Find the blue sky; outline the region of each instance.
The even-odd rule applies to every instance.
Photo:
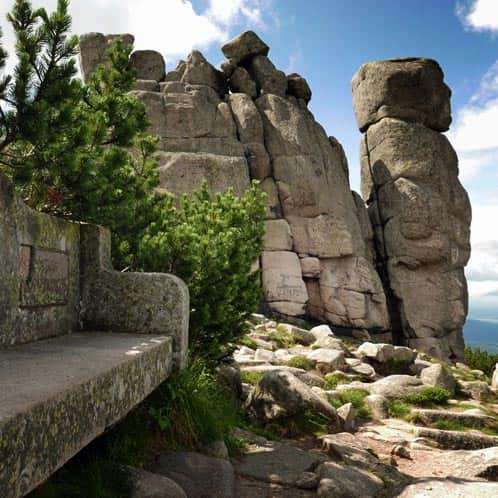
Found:
[[[498,319],[498,0],[164,0],[71,0],[75,32],[101,31],[107,33],[132,32],[136,37],[136,48],[158,50],[165,54],[169,70],[193,48],[200,49],[214,65],[224,59],[219,48],[224,42],[245,29],[254,29],[271,46],[270,57],[279,68],[287,72],[298,72],[307,78],[313,91],[311,109],[330,135],[334,135],[344,145],[350,166],[352,188],[359,190],[358,146],[360,137],[356,127],[351,103],[350,80],[361,64],[368,61],[404,56],[421,56],[435,58],[443,67],[447,82],[452,89],[453,125],[448,135],[459,155],[462,182],[470,194],[474,213],[472,232],[473,253],[467,272],[471,297],[471,316]],[[0,0],[1,19],[14,0]],[[35,0],[33,4],[53,7],[57,0]],[[12,42],[11,33],[6,32],[7,48]]]

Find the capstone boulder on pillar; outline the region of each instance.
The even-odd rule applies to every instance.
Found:
[[[362,66],[353,79],[353,99],[359,128],[364,132],[361,147],[361,165],[362,193],[369,206],[369,212],[374,230],[374,245],[388,299],[394,336],[397,341],[444,359],[462,357],[464,345],[462,331],[467,313],[467,286],[463,270],[470,257],[470,234],[471,208],[467,194],[458,178],[458,158],[448,139],[440,132],[448,129],[450,122],[450,90],[444,82],[442,69],[434,60],[413,58],[369,63]]]

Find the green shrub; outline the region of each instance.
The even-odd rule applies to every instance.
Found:
[[[488,352],[479,348],[475,348],[467,347],[465,350],[465,362],[471,369],[482,370],[489,378],[492,374],[495,366],[498,361],[498,354]]]
[[[371,415],[371,411],[364,401],[365,397],[369,395],[369,392],[363,389],[349,389],[342,391],[338,394],[338,398],[330,400],[330,403],[336,408],[348,403],[352,403],[355,409],[356,415],[362,418],[369,418]]]
[[[139,244],[138,259],[139,267],[146,271],[173,273],[183,279],[189,288],[191,304],[189,343],[194,355],[213,356],[220,354],[229,342],[236,342],[247,329],[246,321],[256,309],[262,298],[258,271],[253,272],[252,268],[262,250],[262,239],[264,232],[264,194],[254,183],[240,199],[230,190],[223,194],[212,195],[208,189],[207,183],[203,182],[202,187],[188,196],[182,195],[181,206],[177,206],[174,196],[166,196],[156,208],[157,212]]]
[[[351,382],[351,379],[345,374],[341,372],[334,372],[336,373],[331,373],[326,375],[325,378],[331,389],[335,389],[339,384],[346,384]]]
[[[238,340],[238,344],[241,345],[245,346],[252,349],[257,349],[258,347],[257,343],[250,337],[248,336],[244,336]]]
[[[405,419],[410,413],[410,407],[404,402],[400,400],[392,400],[388,402],[388,412],[391,417]]]
[[[170,378],[158,388],[148,402],[149,412],[163,435],[165,447],[195,449],[212,442],[223,439],[227,444],[231,443],[231,429],[239,423],[239,411],[233,400],[227,397],[217,383],[213,373],[199,360],[194,362],[183,371]]]
[[[281,325],[278,325],[277,328],[269,333],[268,336],[272,341],[276,343],[277,347],[287,349],[297,344],[295,337],[288,333],[286,328]]]
[[[263,378],[264,374],[264,372],[249,371],[241,371],[241,380],[243,383],[247,383],[252,385],[256,385]]]
[[[303,356],[295,356],[297,357],[293,358],[286,362],[286,365],[291,367],[298,368],[306,370],[312,370],[315,366],[315,361],[311,359],[307,358]]]
[[[439,387],[428,387],[419,393],[407,394],[400,399],[406,403],[421,406],[446,405],[448,401],[452,397],[451,393],[447,390],[443,388]]]

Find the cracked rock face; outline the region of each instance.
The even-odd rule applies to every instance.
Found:
[[[328,136],[306,107],[313,94],[305,79],[297,73],[288,75],[277,69],[268,57],[269,48],[254,32],[248,31],[225,44],[221,49],[228,59],[221,64],[221,71],[213,67],[200,52],[194,51],[172,71],[165,73],[161,58],[151,50],[132,53],[132,66],[142,70],[135,94],[146,106],[151,124],[151,133],[160,136],[159,168],[160,172],[160,190],[178,194],[195,190],[205,178],[211,189],[218,192],[232,187],[239,196],[256,179],[267,194],[267,230],[261,262],[264,293],[267,307],[278,314],[294,317],[307,315],[341,327],[386,331],[389,327],[386,303],[380,279],[373,267],[372,230],[364,205],[358,195],[350,192],[347,161],[338,140]],[[93,34],[84,39],[101,41],[108,38]],[[88,58],[83,49],[82,58]]]
[[[353,99],[359,128],[365,132],[361,144],[362,193],[369,206],[378,258],[383,264],[382,275],[389,300],[394,335],[410,346],[441,358],[463,357],[462,329],[467,313],[467,287],[463,269],[470,256],[470,232],[471,208],[467,194],[458,179],[458,159],[449,141],[439,131],[447,130],[450,122],[450,91],[443,81],[443,73],[435,61],[424,59],[409,59],[398,61],[375,62],[363,65],[353,79]]]
[[[172,71],[164,73],[164,62],[158,53],[147,51],[134,52],[130,59],[141,75],[133,94],[146,105],[152,133],[159,136],[160,190],[179,194],[197,189],[205,178],[213,191],[220,192],[230,187],[240,196],[254,179],[267,194],[267,232],[260,262],[266,309],[288,317],[307,316],[346,329],[366,331],[388,341],[391,328],[409,345],[442,357],[461,353],[463,344],[461,330],[466,314],[466,289],[463,268],[469,257],[470,208],[468,198],[457,177],[457,158],[450,144],[439,132],[448,129],[450,117],[449,91],[437,62],[427,59],[402,59],[363,65],[353,81],[355,109],[360,129],[366,131],[362,152],[362,194],[370,205],[368,214],[361,196],[350,190],[347,160],[339,141],[327,135],[307,107],[313,93],[305,79],[297,73],[286,75],[270,61],[268,47],[255,33],[248,30],[221,47],[227,59],[219,70],[210,64],[198,50],[193,52]],[[94,33],[82,37],[82,57],[85,77],[104,58],[103,51],[113,38]]]

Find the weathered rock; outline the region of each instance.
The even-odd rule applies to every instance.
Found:
[[[468,427],[480,428],[485,427],[492,427],[495,423],[495,419],[480,410],[468,410],[460,412],[445,410],[419,409],[413,409],[410,414],[419,422],[426,424],[432,424],[439,421],[447,421]]]
[[[229,460],[229,452],[227,447],[224,441],[220,440],[221,441],[214,441],[202,447],[202,453],[215,458]]]
[[[105,35],[101,33],[88,33],[81,36],[79,41],[80,49],[79,56],[82,75],[84,81],[87,81],[90,76],[95,70],[99,64],[105,64],[109,61],[106,53],[111,47],[117,38],[121,38],[124,45],[133,45],[134,41],[134,36],[130,34],[121,34]]]
[[[384,363],[394,358],[394,347],[390,344],[374,343],[366,342],[361,345],[357,350],[358,355],[361,357],[368,358],[376,361],[380,363]]]
[[[408,347],[400,346],[395,346],[393,354],[393,360],[400,363],[411,364],[414,360],[417,355],[417,352]]]
[[[225,93],[226,85],[226,80],[224,74],[209,63],[200,52],[194,50],[189,55],[187,59],[181,81],[187,83],[194,85],[205,85],[211,88],[220,94]]]
[[[310,388],[291,373],[283,371],[274,371],[266,373],[262,379],[257,384],[255,389],[248,400],[247,405],[254,415],[263,420],[268,420],[295,415],[307,409],[315,411],[328,419],[331,427],[336,429],[340,426],[340,421],[334,408],[327,402],[313,392]]]
[[[454,498],[488,498],[498,493],[498,483],[493,483],[459,479],[451,478],[438,479],[434,478],[430,479],[425,479],[418,483],[409,485],[399,496],[399,498],[439,498],[443,496]]]
[[[320,259],[313,257],[306,257],[300,259],[301,267],[303,276],[309,278],[319,278],[320,274]]]
[[[154,468],[154,472],[164,476],[174,481],[184,489],[188,497],[219,498],[234,498],[234,471],[231,463],[224,459],[215,458],[198,453],[190,452],[175,452],[161,455],[159,461]]]
[[[374,380],[376,374],[375,369],[369,364],[357,359],[346,358],[346,363],[348,366],[349,370],[362,377],[366,379]]]
[[[354,407],[351,402],[343,405],[337,409],[337,414],[342,421],[343,430],[347,432],[354,432],[355,428],[355,411]]]
[[[324,372],[331,372],[335,370],[341,370],[345,368],[345,359],[343,351],[336,350],[330,349],[321,348],[312,350],[305,356],[309,359],[315,361],[318,369]]]
[[[237,127],[237,131],[240,141],[246,144],[254,144],[256,143],[263,144],[264,140],[264,135],[262,121],[258,111],[254,103],[250,97],[243,93],[233,93],[228,97]]]
[[[487,383],[483,381],[464,381],[460,380],[459,382],[461,389],[461,391],[470,397],[477,400],[482,400],[490,396],[491,392]]]
[[[285,74],[281,71],[277,70],[268,57],[262,55],[258,55],[250,60],[248,67],[248,72],[256,84],[257,90],[265,94],[272,94],[281,96],[285,96],[287,85],[287,80]]]
[[[252,98],[257,98],[257,88],[256,84],[249,74],[245,68],[241,67],[237,67],[233,72],[230,77],[229,86],[232,93],[242,93],[247,95]]]
[[[258,348],[255,353],[254,359],[258,361],[262,361],[269,362],[274,361],[275,357],[274,353],[271,351],[266,349]]]
[[[460,431],[450,431],[428,428],[417,427],[414,434],[418,437],[428,438],[436,441],[439,447],[445,449],[459,450],[463,449],[468,450],[474,450],[488,448],[498,446],[498,436],[489,436],[477,431],[468,431],[464,432]]]
[[[373,394],[379,394],[389,399],[395,399],[400,398],[404,395],[416,393],[422,391],[426,387],[422,384],[421,380],[415,377],[407,375],[390,375],[369,385],[369,391]]]
[[[378,495],[383,488],[383,482],[373,473],[350,466],[346,466],[332,462],[324,462],[317,470],[321,479],[318,490],[318,496],[322,498],[354,498],[360,496],[363,498],[372,498]]]
[[[394,333],[404,339],[407,345],[446,360],[463,356],[462,328],[467,311],[467,291],[463,269],[470,255],[469,235],[470,215],[470,204],[466,193],[458,180],[457,156],[446,137],[434,130],[445,131],[450,123],[449,90],[443,81],[443,74],[436,62],[423,59],[407,59],[367,64],[362,67],[353,81],[354,102],[359,126],[365,132],[361,153],[363,198],[368,202],[380,260],[387,262],[380,268],[385,286],[391,289],[393,294],[391,309],[396,321]]]
[[[269,47],[259,38],[257,34],[252,31],[246,31],[239,35],[222,46],[221,50],[226,57],[232,61],[235,65],[244,62],[248,59],[258,55],[266,56],[269,51]]]
[[[266,300],[271,308],[277,311],[283,309],[273,303],[288,302],[296,306],[293,308],[288,308],[287,311],[293,311],[287,314],[296,316],[304,314],[305,304],[308,298],[305,284],[302,278],[301,269],[298,257],[295,253],[286,251],[264,251],[262,257],[262,279]]]
[[[121,471],[125,472],[127,481],[131,484],[132,491],[130,497],[133,498],[187,498],[185,491],[174,481],[161,475],[148,472],[142,469],[126,466],[118,467],[117,471]]]
[[[451,452],[451,459],[446,463],[450,468],[452,476],[463,478],[483,478],[489,480],[496,481],[498,477],[498,446],[477,450],[468,451],[464,450],[459,451],[455,450]]]
[[[432,386],[440,387],[446,389],[451,393],[454,394],[456,386],[456,381],[452,373],[447,368],[442,365],[438,363],[426,368],[421,371],[420,378],[425,385]]]
[[[300,75],[296,73],[293,73],[287,76],[287,93],[299,99],[304,100],[306,104],[311,100],[312,92],[306,80]]]
[[[136,79],[135,85],[134,89],[140,91],[160,92],[160,87],[159,83],[155,80]]]
[[[267,220],[265,223],[265,233],[263,241],[263,246],[266,251],[291,251],[293,240],[291,231],[289,225],[285,219],[278,219],[274,220]]]
[[[379,394],[372,394],[365,397],[364,400],[365,404],[370,410],[372,418],[375,419],[380,420],[388,418],[389,414],[388,409],[388,400],[386,397]]]
[[[165,63],[163,57],[159,52],[152,50],[139,50],[132,53],[130,57],[129,67],[136,71],[137,77],[139,79],[161,81],[165,78]]]
[[[235,464],[235,470],[237,474],[262,481],[286,485],[293,485],[297,486],[298,481],[302,479],[304,473],[314,469],[323,459],[320,455],[305,451],[295,447],[268,441],[264,441],[251,447],[245,451],[243,457]]]
[[[366,63],[361,67],[353,78],[352,84],[356,118],[361,131],[365,131],[369,125],[377,122],[386,117],[392,117],[418,123],[438,131],[447,131],[451,121],[450,97],[452,92],[443,81],[444,75],[438,63],[432,59],[414,58],[408,58]]]

